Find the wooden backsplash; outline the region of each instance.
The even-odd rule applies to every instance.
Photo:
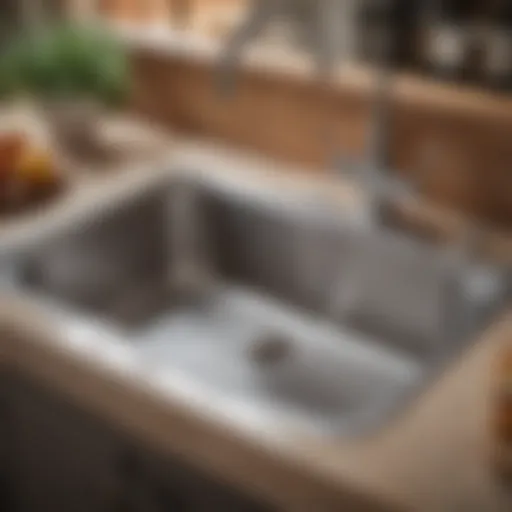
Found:
[[[299,162],[320,170],[327,168],[335,156],[338,148],[355,157],[361,155],[369,115],[371,84],[368,74],[362,72],[355,78],[329,88],[308,78],[285,73],[256,70],[244,71],[239,80],[236,95],[230,100],[221,100],[213,87],[213,64],[207,60],[189,59],[171,52],[155,52],[148,49],[133,49],[133,64],[136,78],[135,97],[136,108],[187,133],[216,138],[290,161]],[[391,150],[394,167],[414,182],[429,200],[512,230],[512,100],[425,82],[417,78],[401,77],[396,80]]]

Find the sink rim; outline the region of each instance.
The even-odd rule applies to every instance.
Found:
[[[100,210],[91,208],[86,215],[81,217],[80,224],[67,224],[59,230],[53,231],[52,236],[44,239],[39,245],[47,246],[52,244],[58,237],[65,236],[86,226],[88,222],[92,222],[119,209],[127,208],[134,201],[154,190],[160,190],[165,185],[163,193],[167,194],[170,190],[183,176],[177,175],[163,179],[147,181],[143,189],[132,190],[131,194],[119,196],[117,201],[103,202]],[[446,368],[454,357],[468,348],[474,341],[466,339],[460,347],[453,347],[453,350],[445,350],[440,356],[439,361],[434,361],[428,366],[423,378],[418,380],[417,384],[408,388],[403,397],[395,397],[392,401],[394,405],[382,404],[381,408],[386,409],[386,413],[380,415],[381,419],[377,423],[377,429],[387,428],[389,416],[399,416],[395,411],[400,410],[406,410],[414,397],[428,389],[434,380],[435,376]],[[319,215],[315,218],[315,222],[327,220],[333,222],[338,222],[340,218],[335,216],[342,210],[336,208],[318,209],[318,203],[314,202],[305,204],[300,201],[300,195],[291,194],[292,202],[281,201],[279,196],[273,197],[273,205],[281,211],[297,211],[294,209],[299,207],[299,211]],[[266,186],[263,190],[255,192],[251,189],[250,193],[264,195],[267,190]],[[122,336],[117,336],[118,342],[125,346]],[[333,426],[334,432],[339,432],[339,427]],[[36,299],[32,291],[29,295]],[[190,175],[186,175],[186,179],[190,180]],[[343,228],[352,226],[343,224]],[[198,184],[205,184],[200,179]],[[393,236],[401,236],[394,233]],[[373,427],[369,427],[372,432]],[[193,376],[190,380],[194,380]]]

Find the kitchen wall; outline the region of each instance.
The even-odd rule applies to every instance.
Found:
[[[213,64],[186,59],[170,53],[153,52],[147,49],[133,50],[133,62],[137,82],[135,100],[138,109],[190,134],[212,137],[290,161],[295,161],[327,171],[338,148],[349,155],[361,155],[368,125],[371,100],[371,78],[368,73],[355,71],[346,82],[341,81],[335,88],[328,88],[317,82],[283,73],[258,71],[246,72],[241,78],[236,96],[229,102],[220,100],[213,87]],[[393,166],[415,183],[423,194],[433,201],[502,227],[512,228],[512,148],[509,135],[512,131],[512,100],[483,96],[477,93],[424,82],[420,79],[405,77],[396,80],[391,141]]]

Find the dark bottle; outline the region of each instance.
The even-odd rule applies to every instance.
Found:
[[[404,13],[407,0],[365,0],[361,3],[359,19],[359,37],[360,59],[372,65],[379,65],[384,62],[396,68],[401,66],[405,55],[400,50],[399,39],[403,38],[404,29],[406,25]]]
[[[389,11],[392,0],[362,0],[359,15],[359,55],[361,60],[366,63],[375,64],[381,61],[382,57],[389,59],[388,36],[391,28],[389,22]]]
[[[482,60],[481,73],[483,83],[493,88],[501,90],[510,90],[512,87],[512,0],[495,0],[491,2],[489,7],[482,39]]]
[[[423,29],[423,52],[425,66],[429,73],[436,77],[456,81],[468,80],[472,70],[471,55],[475,9],[475,3],[468,0],[439,0],[426,8]]]
[[[413,69],[418,67],[419,61],[418,57],[419,53],[420,37],[419,27],[420,25],[422,0],[394,0],[390,3],[389,10],[389,22],[391,30],[391,50],[390,48],[391,60],[395,67],[402,69]]]

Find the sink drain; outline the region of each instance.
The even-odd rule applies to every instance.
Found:
[[[269,334],[254,341],[249,349],[249,356],[251,360],[260,365],[274,365],[283,362],[289,358],[293,352],[293,346],[290,340],[282,336]]]

